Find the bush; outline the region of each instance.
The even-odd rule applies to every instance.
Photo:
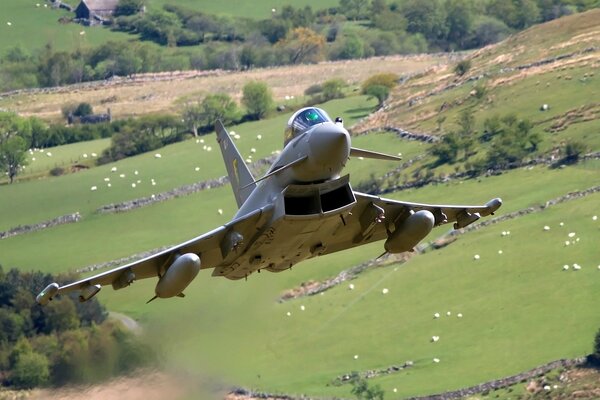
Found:
[[[466,59],[461,61],[455,66],[454,71],[456,75],[461,76],[465,75],[470,69],[471,67],[471,61],[468,59]]]
[[[60,167],[55,167],[50,170],[49,174],[54,177],[63,175],[65,172],[64,168]]]
[[[586,152],[587,148],[586,144],[582,142],[576,141],[568,141],[564,149],[565,155],[564,161],[569,163],[573,163],[577,162],[582,154]]]
[[[243,89],[242,103],[246,106],[247,111],[248,118],[257,120],[263,118],[272,107],[273,105],[273,101],[271,92],[265,82],[254,81],[246,84]]]

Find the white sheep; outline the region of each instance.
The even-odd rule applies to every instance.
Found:
[[[260,134],[259,133],[256,137],[257,140],[261,140],[262,139],[262,135]]]
[[[480,255],[476,254],[475,254],[473,258],[475,259],[473,260],[479,260],[480,259]]]
[[[91,191],[96,191],[97,190],[97,186],[92,186],[91,189]]]
[[[237,140],[238,140],[242,137],[240,135],[236,134],[235,136],[234,134],[234,139]]]
[[[440,361],[440,359],[438,358],[433,358],[433,362],[435,363],[439,363]]]
[[[157,158],[157,159],[162,157],[163,156],[159,153],[157,153],[153,156],[156,158]]]
[[[93,152],[92,151],[91,156],[95,158],[96,156],[97,158],[97,153]]]
[[[222,215],[223,213],[223,211],[220,207],[217,211],[219,215]]]
[[[357,360],[359,357],[359,355],[354,355],[353,359],[354,357],[354,360]]]
[[[568,268],[570,268],[568,264],[564,264],[566,265],[563,265],[563,270],[564,270],[566,271],[570,269]]]
[[[503,250],[498,250],[498,254],[501,255],[503,254]]]
[[[255,148],[251,148],[250,151],[252,153],[256,153],[256,149]]]
[[[446,315],[449,316],[451,316],[451,311],[447,311]]]
[[[305,306],[303,305],[300,306],[301,311],[305,311]]]
[[[351,290],[354,290],[355,287],[354,284],[350,283],[348,287],[350,291]],[[599,267],[600,269],[600,266]]]
[[[200,167],[195,167],[195,171],[200,171]]]
[[[570,232],[568,235],[569,238],[572,238],[576,236],[576,233],[574,232]]]
[[[458,318],[462,318],[463,316],[463,314],[462,313],[458,313],[457,316]]]
[[[118,176],[121,178],[125,178],[126,176],[126,175],[122,173]]]
[[[105,182],[109,182],[110,180],[110,178],[109,177],[105,177],[104,180]]]
[[[439,341],[439,336],[432,336],[431,341],[432,342],[434,343]]]
[[[388,293],[389,292],[388,288],[384,288],[382,291],[382,295],[383,293],[384,295]]]
[[[550,227],[546,225],[546,226],[543,227],[544,231],[549,231],[550,229]]]
[[[597,215],[594,215],[592,218],[593,221],[596,221],[598,219]]]
[[[438,319],[440,316],[440,314],[436,312],[435,314],[434,312],[434,319]]]
[[[136,188],[136,183],[131,183],[131,187],[134,188]]]
[[[116,166],[111,168],[111,172],[116,172],[117,171],[117,167]]]

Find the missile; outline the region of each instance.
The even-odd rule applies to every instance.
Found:
[[[168,298],[181,295],[184,290],[197,275],[200,270],[201,262],[200,257],[193,253],[186,253],[186,254],[179,256],[167,270],[156,285],[155,291],[156,297],[163,298]]]
[[[56,283],[51,283],[41,292],[36,296],[36,302],[41,305],[45,305],[58,293],[59,289],[59,285]]]
[[[432,213],[426,210],[422,210],[411,214],[387,239],[383,248],[389,253],[399,253],[412,250],[416,245],[430,233],[434,225],[435,219]]]

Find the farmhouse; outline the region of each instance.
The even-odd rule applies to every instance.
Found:
[[[88,21],[92,24],[95,23],[101,23],[108,20],[113,14],[120,0],[82,0],[75,10],[76,18],[81,20]]]

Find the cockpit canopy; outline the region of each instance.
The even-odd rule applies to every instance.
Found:
[[[289,120],[285,132],[285,141],[284,145],[288,143],[289,141],[303,133],[313,126],[319,124],[326,122],[332,122],[332,120],[324,110],[314,107],[308,107],[298,110]]]

